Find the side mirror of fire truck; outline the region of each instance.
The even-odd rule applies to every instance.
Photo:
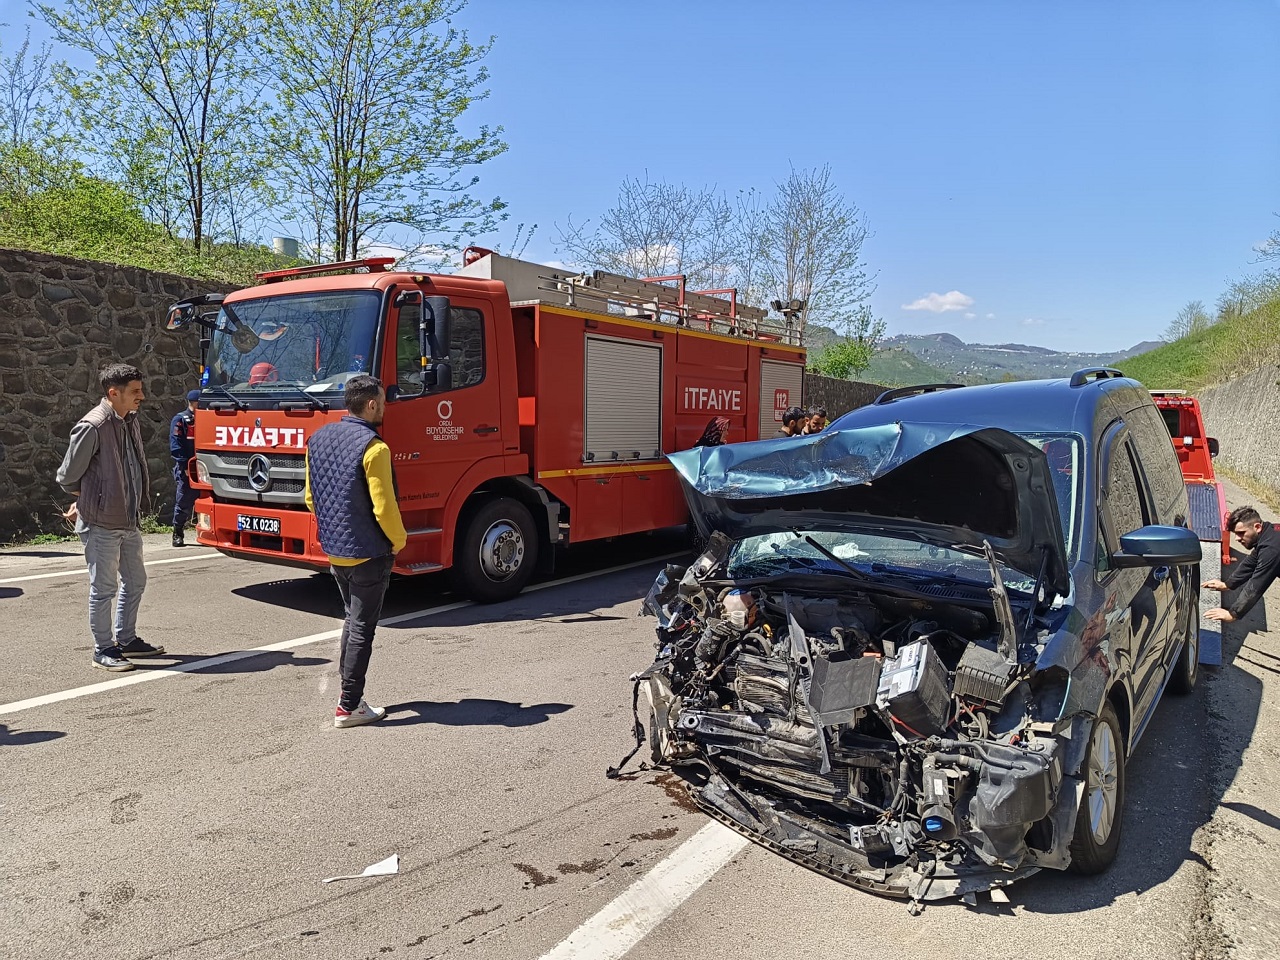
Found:
[[[430,296],[423,299],[423,308],[419,331],[421,355],[424,361],[425,387],[435,390],[449,390],[452,385],[452,374],[449,352],[451,341],[451,327],[450,302],[446,296]],[[426,359],[431,361],[427,367]]]
[[[1209,437],[1207,440],[1207,446],[1211,458],[1216,458],[1219,453],[1219,441],[1215,438]]]

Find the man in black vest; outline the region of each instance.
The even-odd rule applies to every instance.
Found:
[[[134,669],[131,659],[161,656],[165,648],[146,643],[136,634],[136,621],[146,581],[140,521],[150,496],[147,463],[137,412],[145,398],[141,372],[134,366],[115,362],[104,367],[99,376],[105,398],[73,426],[68,448],[55,478],[64,491],[78,498],[63,516],[75,522],[75,530],[84,544],[90,580],[89,613],[94,647],[93,667],[118,672]]]
[[[366,704],[363,694],[375,631],[396,553],[403,549],[408,538],[398,509],[389,448],[376,431],[382,423],[387,399],[381,382],[373,376],[357,375],[346,382],[344,396],[349,415],[318,430],[310,439],[307,447],[305,502],[316,515],[320,544],[327,555],[344,604],[345,616],[340,645],[341,690],[333,726],[341,728],[377,722],[387,711]]]
[[[1230,605],[1211,609],[1204,615],[1207,619],[1230,622],[1242,619],[1280,575],[1280,531],[1272,524],[1263,521],[1257,510],[1250,506],[1243,506],[1232,512],[1227,519],[1228,528],[1246,549],[1252,551],[1238,565],[1234,565],[1225,581],[1216,579],[1205,581],[1203,586],[1210,589],[1239,591]]]

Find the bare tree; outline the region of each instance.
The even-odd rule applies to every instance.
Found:
[[[15,149],[38,139],[34,126],[44,109],[46,92],[51,74],[49,46],[45,43],[37,53],[32,51],[30,41],[30,28],[15,53],[7,58],[0,59],[0,131],[0,140],[4,145]]]
[[[1171,342],[1201,331],[1208,328],[1214,321],[1207,311],[1203,302],[1198,300],[1194,300],[1189,302],[1181,308],[1175,318],[1166,329],[1164,339]]]
[[[727,287],[734,272],[734,218],[732,206],[711,187],[692,189],[682,185],[651,181],[647,177],[623,180],[616,204],[602,215],[593,229],[589,220],[578,226],[570,217],[565,228],[557,226],[562,250],[578,264],[637,277],[685,275],[690,289]]]
[[[778,192],[769,209],[762,241],[773,298],[784,303],[795,300],[803,303],[796,315],[797,331],[801,336],[810,317],[849,337],[871,332],[864,322],[870,313],[860,310],[876,287],[862,259],[862,247],[870,233],[865,217],[855,205],[845,200],[832,180],[829,165],[811,170],[793,170],[778,187]]]

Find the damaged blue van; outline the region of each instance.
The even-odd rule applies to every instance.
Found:
[[[701,810],[781,856],[856,888],[920,902],[997,888],[1044,868],[1096,874],[1111,865],[1121,841],[1126,762],[1147,730],[1163,691],[1190,692],[1198,672],[1199,540],[1187,526],[1188,499],[1163,421],[1145,388],[1112,369],[1090,369],[1062,379],[979,386],[934,385],[889,391],[815,435],[700,448],[670,455],[706,549],[690,567],[668,566],[644,603],[657,620],[657,659],[636,677],[653,761],[679,772]]]

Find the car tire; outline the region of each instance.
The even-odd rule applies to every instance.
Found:
[[[1069,869],[1077,874],[1096,874],[1104,872],[1115,859],[1120,843],[1125,791],[1125,756],[1119,721],[1112,705],[1108,702],[1092,724],[1083,769],[1085,788],[1077,814],[1073,838],[1070,845],[1071,861]]]
[[[1199,571],[1193,572],[1193,582],[1182,640],[1182,645],[1169,682],[1169,688],[1172,693],[1179,695],[1188,695],[1194,690],[1198,677],[1200,637],[1199,624]]]
[[[519,501],[505,496],[483,502],[478,508],[465,513],[456,542],[451,577],[455,589],[465,597],[484,603],[501,602],[517,595],[531,579],[538,559],[539,541],[531,514]]]

